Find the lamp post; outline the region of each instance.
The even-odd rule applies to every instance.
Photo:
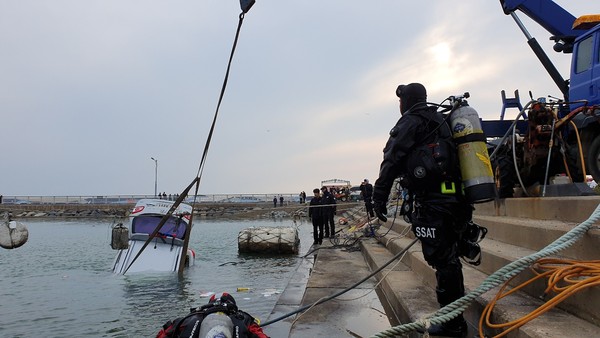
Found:
[[[155,174],[154,191],[154,196],[157,197],[157,173],[158,161],[153,157],[151,157],[151,161],[152,159],[155,163]]]

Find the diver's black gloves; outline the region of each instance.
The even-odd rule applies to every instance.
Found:
[[[373,205],[375,213],[379,220],[383,222],[387,222],[387,211],[386,202],[385,202],[374,200]]]

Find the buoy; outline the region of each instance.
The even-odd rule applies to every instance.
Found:
[[[297,228],[291,227],[250,227],[239,232],[238,237],[238,251],[248,253],[293,254],[298,254],[300,241]]]
[[[7,249],[14,249],[19,247],[23,245],[27,242],[28,238],[28,231],[26,227],[23,223],[14,221],[4,221],[0,227],[0,247]]]
[[[193,249],[189,249],[187,250],[186,263],[185,267],[189,267],[194,265],[196,256],[195,252]]]
[[[128,241],[129,239],[128,228],[121,223],[117,223],[112,229],[111,248],[115,250],[123,250],[128,248]]]

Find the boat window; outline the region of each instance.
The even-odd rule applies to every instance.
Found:
[[[132,233],[138,233],[151,234],[155,229],[160,222],[162,218],[161,216],[138,216],[134,218],[132,225]],[[163,225],[159,231],[160,235],[167,235],[182,239],[185,233],[186,225],[184,221],[176,217],[170,217]]]

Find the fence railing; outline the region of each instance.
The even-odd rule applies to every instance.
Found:
[[[18,205],[33,204],[135,204],[138,200],[146,198],[158,198],[176,201],[177,195],[169,195],[158,197],[151,195],[108,195],[106,196],[3,196],[0,202],[2,204]],[[301,202],[297,194],[202,194],[204,195],[188,196],[184,201],[188,203],[274,203],[275,198],[278,205],[280,202],[280,198],[283,197],[284,204],[295,203]]]

